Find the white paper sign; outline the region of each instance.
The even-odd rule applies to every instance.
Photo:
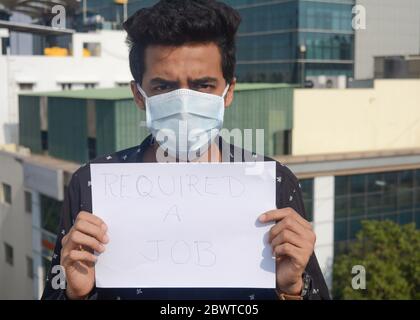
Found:
[[[275,288],[275,263],[270,246],[267,242],[270,225],[259,224],[258,218],[262,213],[275,208],[275,162],[260,162],[261,170],[248,170],[250,165],[255,168],[255,163],[179,164],[91,164],[93,212],[108,225],[109,242],[104,253],[99,255],[96,267],[96,286],[104,288],[176,288],[198,288]]]

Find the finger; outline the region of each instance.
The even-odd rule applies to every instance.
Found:
[[[308,241],[298,235],[292,231],[288,230],[284,230],[271,241],[271,244],[274,250],[275,247],[284,243],[289,243],[299,248],[304,249],[308,246]]]
[[[80,220],[75,223],[74,228],[76,230],[81,232],[82,233],[95,238],[97,240],[104,244],[108,243],[109,239],[104,228],[91,223],[86,220]]]
[[[260,217],[261,222],[264,222],[279,221],[285,218],[286,217],[291,216],[295,217],[298,222],[304,227],[308,229],[312,229],[312,225],[299,214],[292,208],[285,208],[281,209],[271,210],[265,213]]]
[[[101,253],[105,251],[105,247],[98,240],[79,231],[75,230],[76,231],[73,231],[69,237],[69,241],[67,250],[71,250],[82,247],[86,247],[97,252]]]
[[[299,223],[295,220],[294,216],[288,216],[283,219],[275,225],[270,229],[269,237],[269,241],[271,241],[279,234],[283,231],[285,230],[289,230],[304,238],[309,241],[315,241],[315,235],[312,230],[305,228]]]
[[[285,208],[281,209],[271,210],[267,212],[260,216],[260,222],[265,223],[271,222],[274,221],[280,221],[286,217],[291,215],[295,216],[297,221],[304,227],[312,230],[312,225],[297,213],[294,209],[290,208]]]
[[[300,262],[303,256],[303,251],[301,248],[297,247],[290,243],[284,243],[280,245],[279,245],[274,248],[274,254],[276,257],[280,257],[285,256],[292,258],[299,262]]]
[[[64,259],[64,261],[63,261],[65,265],[76,262],[87,262],[94,263],[97,261],[97,257],[93,254],[87,251],[73,250],[69,252],[69,253]]]
[[[103,220],[96,216],[91,213],[85,212],[87,211],[81,211],[77,216],[76,221],[79,220],[85,220],[93,224],[101,227],[103,224],[104,228],[108,228],[107,227]]]

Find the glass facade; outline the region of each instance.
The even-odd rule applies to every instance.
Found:
[[[356,0],[269,0],[265,1],[257,0],[224,0],[224,2],[234,7],[241,13],[242,21],[238,38],[238,60],[237,77],[240,82],[275,82],[300,83],[303,64],[306,76],[315,76],[320,75],[335,76],[340,75],[353,76],[354,32],[351,25],[352,19],[352,8]],[[88,0],[88,17],[102,16],[105,21],[98,24],[95,22],[90,26],[83,26],[81,12],[75,22],[77,29],[82,30],[92,28],[119,29],[123,20],[123,6],[115,4],[113,0]],[[156,4],[157,0],[131,0],[128,4],[128,15],[133,14],[138,9]],[[299,48],[303,44],[308,49],[305,54],[300,53]]]
[[[331,76],[343,75],[353,77],[354,43],[354,32],[351,25],[354,0],[329,1],[325,0],[292,0],[288,1],[226,0],[225,2],[235,7],[241,14],[243,21],[239,32],[238,45],[238,64],[237,75],[240,82],[276,82],[299,83],[301,79],[301,71],[304,63],[305,76],[312,76],[324,75]],[[298,48],[302,45],[306,45],[306,53],[302,54]]]
[[[350,242],[356,238],[356,234],[361,228],[361,220],[381,220],[388,219],[400,224],[415,223],[420,229],[420,170],[407,170],[405,171],[380,173],[348,176],[339,176],[335,178],[335,207],[334,234],[335,250],[340,251],[344,250]]]
[[[302,191],[304,204],[307,217],[306,217],[308,221],[312,222],[313,220],[313,216],[314,196],[314,179],[303,179],[299,181],[302,189]]]

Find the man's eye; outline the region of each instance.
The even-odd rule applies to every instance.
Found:
[[[156,84],[156,85],[152,87],[152,89],[155,94],[159,94],[169,92],[175,90],[177,86],[175,84],[167,83],[163,83],[159,84]]]
[[[200,84],[196,86],[196,90],[210,90],[214,88],[214,86],[209,84]]]
[[[166,85],[161,85],[154,87],[153,90],[158,92],[167,91],[170,89],[170,86]]]

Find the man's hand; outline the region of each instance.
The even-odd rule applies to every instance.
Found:
[[[269,241],[273,249],[273,253],[277,260],[276,269],[277,289],[286,294],[293,295],[300,295],[303,287],[303,283],[302,276],[314,249],[316,237],[311,224],[299,215],[296,211],[290,208],[268,211],[259,218],[261,223],[277,222],[271,229],[269,235]]]
[[[66,294],[69,299],[83,299],[87,297],[94,287],[95,279],[94,266],[96,261],[96,257],[93,253],[93,251],[101,253],[105,250],[104,244],[108,243],[109,240],[106,234],[107,227],[101,219],[87,212],[80,212],[71,230],[63,237],[62,242],[61,259],[60,264],[64,267],[67,281]]]

